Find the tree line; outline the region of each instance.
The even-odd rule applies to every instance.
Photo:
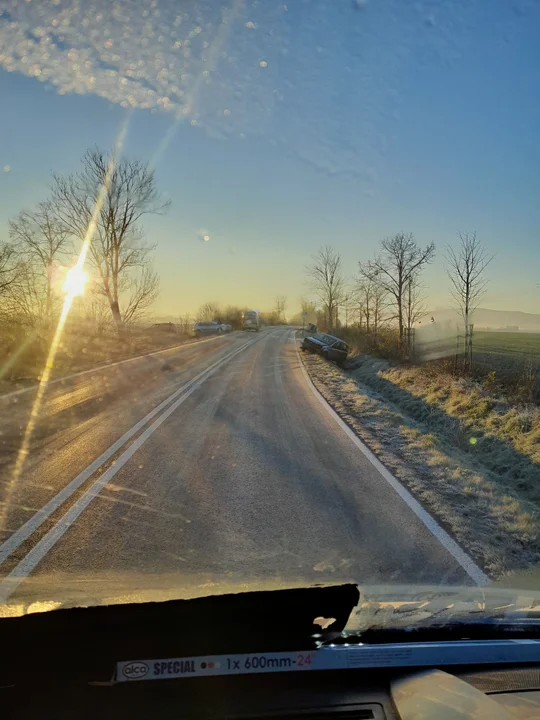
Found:
[[[375,333],[383,327],[395,327],[400,348],[407,344],[411,330],[427,310],[423,293],[422,272],[435,260],[435,243],[430,243],[422,248],[411,233],[400,232],[381,241],[378,250],[372,259],[359,262],[355,279],[347,284],[344,274],[341,254],[329,246],[323,246],[312,258],[312,262],[305,268],[309,287],[319,303],[301,299],[302,313],[315,318],[319,327],[329,330],[337,328],[345,320],[345,324],[355,324],[367,333]],[[486,270],[492,258],[474,232],[459,232],[457,247],[446,246],[445,264],[453,300],[463,319],[466,336],[472,344],[470,331],[472,314],[478,305],[487,285]],[[466,341],[466,352],[471,350]]]
[[[9,221],[8,240],[0,245],[0,317],[35,329],[52,327],[61,309],[63,299],[62,278],[66,268],[72,266],[80,252],[85,252],[93,280],[87,296],[82,302],[86,313],[102,324],[112,321],[121,337],[127,326],[143,317],[159,294],[159,278],[152,265],[154,246],[146,237],[142,224],[145,215],[165,213],[169,206],[157,189],[154,171],[141,161],[118,157],[92,147],[82,156],[80,171],[65,175],[53,173],[49,196],[33,208],[22,210]],[[322,328],[333,329],[343,322],[361,327],[368,333],[377,333],[383,326],[396,328],[400,346],[410,334],[410,330],[426,311],[421,274],[435,258],[435,243],[420,247],[412,234],[401,232],[382,240],[374,258],[359,262],[355,279],[346,283],[341,255],[330,246],[321,247],[306,268],[310,289],[318,301],[302,299],[302,314]],[[459,233],[459,246],[446,248],[445,260],[453,298],[462,315],[466,330],[486,286],[486,269],[492,259],[474,233]],[[222,309],[215,303],[206,303],[194,319],[219,319],[240,328],[245,308],[230,306]],[[284,323],[288,298],[278,294],[273,307],[262,314],[268,325]]]
[[[79,301],[78,307],[99,329],[112,322],[121,337],[128,325],[142,319],[157,298],[159,291],[159,278],[152,265],[152,255],[156,245],[147,240],[141,223],[145,215],[165,213],[169,206],[157,189],[154,171],[141,161],[117,157],[92,147],[83,154],[79,171],[65,175],[53,172],[49,197],[32,208],[23,210],[9,220],[8,240],[0,246],[0,319],[40,332],[54,327],[63,303],[62,279],[81,252],[85,253],[92,279],[87,296]],[[237,328],[241,328],[244,308],[230,305],[222,309],[216,302],[207,302],[200,308],[195,318],[183,316],[177,324],[183,332],[189,332],[194,321],[219,319]],[[280,295],[275,298],[275,307],[263,313],[266,324],[278,324],[285,321],[287,298]]]
[[[187,334],[190,327],[193,323],[198,321],[203,322],[217,321],[223,323],[230,324],[234,330],[241,329],[243,322],[243,316],[246,311],[255,309],[254,307],[230,305],[223,307],[218,303],[214,301],[204,303],[198,310],[193,318],[187,315],[180,319],[180,324],[181,331]],[[262,324],[273,326],[282,324],[286,322],[287,297],[282,295],[277,295],[274,300],[274,305],[271,309],[260,311],[260,320]]]
[[[54,324],[63,303],[62,280],[66,268],[72,266],[81,251],[86,252],[92,278],[89,298],[85,300],[88,313],[103,317],[105,307],[120,336],[129,324],[141,318],[153,303],[159,293],[159,278],[152,266],[152,255],[155,245],[147,240],[141,222],[144,215],[165,213],[169,205],[158,192],[154,172],[142,161],[119,158],[93,147],[83,155],[80,171],[66,175],[53,173],[49,197],[32,208],[23,210],[9,221],[8,240],[0,246],[0,312],[3,317],[33,328],[49,328]]]

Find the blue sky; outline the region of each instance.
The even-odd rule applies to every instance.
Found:
[[[103,0],[51,5],[22,2],[0,17],[0,91],[3,131],[0,137],[0,239],[6,239],[8,218],[46,197],[51,171],[73,172],[87,146],[111,147],[124,123],[129,124],[123,152],[155,163],[158,186],[172,202],[168,215],[145,221],[147,236],[158,244],[154,263],[161,276],[162,292],[155,311],[164,315],[192,312],[206,299],[269,308],[276,294],[288,295],[290,310],[307,294],[303,267],[320,244],[330,244],[342,253],[347,277],[353,278],[358,260],[369,259],[381,238],[401,230],[413,232],[419,243],[436,242],[438,259],[424,276],[431,307],[450,304],[442,256],[445,243],[455,241],[457,230],[474,230],[496,257],[491,267],[489,291],[482,304],[494,308],[540,312],[540,104],[540,2],[500,0],[404,3],[397,0],[353,0],[232,3],[223,11],[215,2],[118,2],[112,14]]]

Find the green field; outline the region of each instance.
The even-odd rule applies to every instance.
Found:
[[[494,373],[497,382],[502,388],[515,393],[524,401],[540,402],[540,333],[498,332],[475,332],[473,338],[473,374],[480,378],[484,378],[490,373]]]
[[[500,332],[475,332],[473,339],[473,347],[475,353],[490,353],[512,357],[516,359],[540,358],[540,333]]]

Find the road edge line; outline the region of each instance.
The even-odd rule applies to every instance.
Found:
[[[449,552],[474,582],[478,586],[482,587],[490,584],[491,580],[450,535],[387,468],[363,442],[327,401],[314,384],[302,360],[296,343],[296,352],[301,369],[308,386],[318,401],[343,431],[377,470],[393,489],[444,548]]]

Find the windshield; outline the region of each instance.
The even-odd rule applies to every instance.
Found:
[[[540,256],[538,43],[540,5],[526,0],[493,3],[372,0],[257,1],[89,0],[9,1],[0,8],[0,90],[3,130],[0,157],[0,616],[57,607],[348,582],[373,590],[378,602],[400,602],[437,588],[540,588]]]

